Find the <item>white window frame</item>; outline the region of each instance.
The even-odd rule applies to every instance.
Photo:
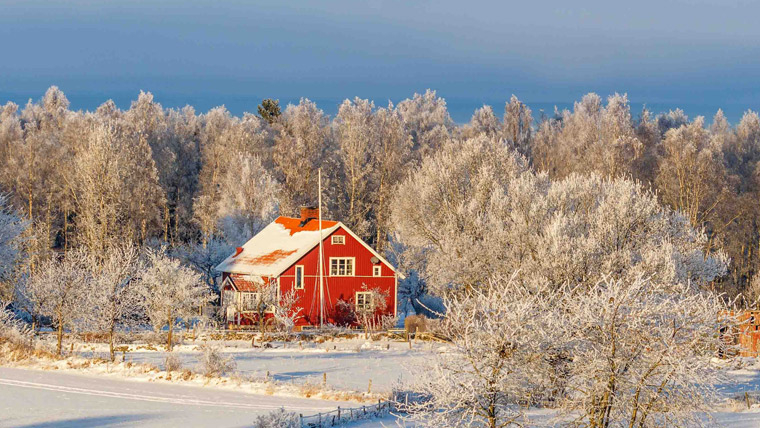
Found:
[[[382,276],[382,266],[380,265],[373,265],[373,277],[378,277]]]
[[[304,274],[305,270],[304,269],[304,265],[297,265],[295,266],[294,275],[294,289],[296,289],[300,290],[304,289],[305,279]],[[299,269],[300,271],[300,285],[299,282]]]
[[[345,245],[345,235],[332,235],[331,239],[331,243],[334,245]],[[340,238],[341,239],[336,239],[336,238]]]
[[[357,311],[363,310],[367,310],[367,309],[371,310],[374,308],[374,304],[372,294],[372,292],[366,291],[357,291],[355,294],[355,307]],[[362,301],[360,304],[360,295]]]
[[[329,276],[334,277],[350,277],[355,276],[356,265],[355,261],[355,257],[330,257],[329,262]],[[340,275],[340,261],[344,261],[346,268],[344,273]],[[336,268],[336,273],[333,272],[333,264],[334,260],[337,263]],[[350,273],[348,272],[349,260],[351,269]]]
[[[246,296],[251,296],[251,303],[258,301],[258,292],[238,292],[239,294],[238,298],[239,300],[240,312],[249,312],[256,311],[256,308],[250,306],[246,306]]]

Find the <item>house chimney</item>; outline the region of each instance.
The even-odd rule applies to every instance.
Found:
[[[319,208],[311,206],[304,206],[300,208],[300,214],[301,224],[304,225],[311,219],[318,219],[319,215]]]

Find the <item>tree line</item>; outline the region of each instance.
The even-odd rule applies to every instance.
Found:
[[[605,101],[596,94],[588,94],[571,109],[535,116],[530,108],[513,95],[498,115],[490,105],[477,109],[468,124],[457,125],[448,114],[445,100],[429,90],[393,105],[377,106],[371,101],[358,98],[344,101],[332,119],[307,98],[281,109],[275,100],[264,100],[257,113],[234,116],[222,106],[200,114],[191,107],[176,109],[162,107],[150,93],[140,93],[128,110],[122,110],[109,100],[92,112],[72,111],[63,92],[52,86],[40,100],[21,107],[9,102],[0,108],[0,189],[7,196],[11,207],[28,222],[23,241],[26,257],[22,271],[33,273],[37,266],[60,252],[83,247],[93,254],[104,254],[115,243],[129,241],[139,245],[165,243],[173,248],[188,247],[208,253],[209,245],[223,253],[246,240],[277,215],[295,215],[298,207],[316,202],[317,170],[322,167],[326,215],[341,220],[380,251],[393,251],[394,236],[402,225],[394,219],[399,206],[399,184],[422,167],[423,161],[452,145],[454,158],[463,142],[479,136],[498,141],[521,154],[528,166],[554,180],[595,173],[602,177],[627,177],[654,191],[659,202],[682,212],[693,227],[706,231],[705,252],[724,252],[730,260],[729,271],[712,285],[733,295],[752,292],[759,258],[757,163],[760,159],[760,119],[751,110],[733,127],[719,110],[709,125],[700,117],[690,120],[680,109],[657,115],[647,110],[632,114],[626,95],[614,94]]]

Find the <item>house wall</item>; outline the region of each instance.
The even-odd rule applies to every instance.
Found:
[[[360,242],[343,229],[339,228],[330,235],[326,236],[323,242],[324,264],[325,323],[336,323],[336,306],[339,299],[354,304],[356,292],[362,291],[364,284],[369,288],[378,288],[388,295],[386,302],[386,310],[382,313],[376,315],[396,315],[397,284],[395,274],[392,269],[381,261],[381,276],[373,277],[373,264],[371,260],[374,255]],[[317,246],[284,272],[280,277],[280,292],[284,294],[293,290],[295,279],[295,266],[303,264],[305,282],[303,290],[296,290],[304,318],[300,319],[297,325],[319,325],[319,272],[318,268],[319,250]],[[354,257],[354,276],[335,277],[329,275],[330,257]],[[332,235],[345,235],[345,244],[332,244]]]

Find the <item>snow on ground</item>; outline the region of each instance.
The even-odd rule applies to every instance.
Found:
[[[7,427],[35,426],[66,427],[111,426],[181,426],[185,427],[206,426],[222,427],[251,425],[256,416],[283,407],[287,410],[305,414],[312,414],[333,410],[337,407],[356,407],[356,403],[289,397],[258,395],[215,389],[146,382],[139,382],[83,375],[69,372],[41,371],[10,368],[0,368],[0,426]]]
[[[268,372],[272,379],[282,382],[321,384],[326,373],[328,384],[331,388],[364,392],[368,390],[371,379],[373,393],[388,393],[397,382],[413,379],[422,365],[431,358],[431,348],[438,345],[421,342],[414,344],[412,351],[406,342],[386,341],[367,341],[362,338],[331,341],[321,343],[273,342],[274,348],[252,348],[249,341],[228,341],[224,343],[223,353],[234,358],[238,373],[263,378]],[[133,345],[126,355],[127,361],[152,364],[163,370],[167,353],[159,348]],[[181,359],[185,367],[191,368],[195,367],[201,354],[197,347],[200,343],[176,346],[174,351]],[[84,356],[100,355],[107,349],[98,345],[82,345],[79,355]]]
[[[119,379],[119,372],[82,375],[60,366],[64,373],[0,368],[0,426],[20,426],[43,423],[49,426],[98,426],[118,425],[161,426],[171,425],[202,426],[211,423],[218,427],[250,424],[257,414],[281,407],[307,415],[332,410],[338,407],[358,407],[358,403],[298,397],[287,391],[275,391],[274,395],[256,394],[256,389],[246,391],[231,384],[202,387],[153,382],[137,377],[134,382]],[[338,339],[322,343],[306,342],[272,342],[273,348],[253,348],[249,341],[232,341],[218,342],[223,348],[223,353],[234,358],[240,374],[263,378],[268,371],[272,379],[287,384],[321,384],[325,372],[329,388],[337,390],[366,391],[371,378],[373,393],[388,392],[400,380],[407,382],[424,373],[424,369],[435,353],[443,351],[440,344],[423,342],[415,343],[410,351],[408,343],[384,340],[367,341],[361,337],[353,339]],[[754,359],[736,359],[728,362],[715,362],[724,366],[728,380],[718,388],[724,401],[717,403],[712,417],[719,425],[743,428],[760,427],[760,362]],[[128,362],[152,364],[162,369],[167,353],[157,346],[133,344],[125,355]],[[174,351],[188,368],[196,367],[200,354],[198,347],[202,341],[177,346]],[[361,422],[350,426],[357,427],[379,427],[414,426],[390,416]],[[107,350],[104,344],[75,344],[75,351],[81,356],[102,356]],[[534,423],[549,424],[554,413],[551,409],[532,409],[526,414]],[[746,391],[753,400],[751,409],[735,397],[742,397]]]

